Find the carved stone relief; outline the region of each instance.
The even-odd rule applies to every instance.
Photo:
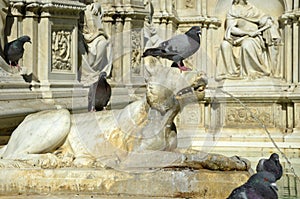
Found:
[[[239,126],[241,125],[249,127],[250,126],[257,126],[259,125],[257,121],[252,117],[252,113],[255,116],[266,125],[269,126],[274,126],[273,121],[274,121],[273,117],[273,113],[272,106],[267,107],[267,106],[263,107],[259,107],[254,105],[248,107],[251,111],[251,114],[249,111],[242,107],[227,106],[226,108],[225,119],[225,125],[228,126]]]
[[[131,45],[132,49],[131,54],[131,65],[132,75],[138,76],[141,75],[142,70],[141,65],[141,54],[142,50],[141,41],[141,31],[139,30],[132,30],[131,39]]]
[[[71,41],[72,33],[71,31],[61,30],[53,30],[52,33],[52,71],[72,71],[71,54]]]
[[[194,0],[186,0],[185,3],[185,8],[189,8],[187,9],[191,8],[194,8],[195,7],[195,3]]]
[[[279,47],[281,44],[281,36],[279,30],[278,21],[268,13],[264,13],[264,11],[249,2],[242,3],[242,1],[232,1],[232,5],[226,16],[224,37],[217,54],[216,62],[217,68],[217,80],[228,79],[254,79],[266,76],[276,77],[280,76],[277,71],[279,61],[278,57],[279,53]]]
[[[180,124],[180,125],[193,126],[198,126],[202,124],[203,123],[202,114],[202,110],[198,103],[196,104],[190,104],[185,106],[180,115],[179,115],[177,119]]]

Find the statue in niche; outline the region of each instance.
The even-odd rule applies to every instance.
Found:
[[[81,57],[80,80],[85,85],[90,85],[98,80],[100,72],[104,71],[108,74],[110,74],[112,65],[111,50],[111,45],[109,37],[103,29],[102,18],[103,14],[103,10],[100,3],[96,0],[81,0],[79,1],[86,4],[86,8],[82,15],[80,19],[79,46],[79,52],[82,56]]]
[[[180,73],[178,69],[170,67],[162,67],[158,65],[146,69],[148,73],[146,93],[144,97],[133,102],[122,109],[111,110],[91,113],[72,114],[66,109],[44,111],[29,115],[12,134],[8,144],[0,150],[0,168],[19,167],[55,168],[64,167],[112,168],[123,171],[152,169],[157,168],[187,168],[221,170],[247,170],[251,167],[249,161],[236,157],[228,157],[221,155],[189,150],[177,150],[177,134],[175,125],[173,121],[176,116],[185,105],[197,102],[204,99],[204,90],[207,84],[205,74],[196,71]]]
[[[280,36],[277,25],[272,17],[264,13],[260,10],[252,5],[246,0],[233,0],[231,8],[227,14],[226,21],[226,27],[224,39],[220,47],[217,57],[217,72],[216,76],[217,80],[228,79],[253,79],[265,76],[277,76],[278,58],[278,45],[280,42]]]

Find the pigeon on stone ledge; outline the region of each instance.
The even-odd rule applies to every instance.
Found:
[[[178,68],[182,71],[192,70],[191,69],[184,66],[183,60],[189,57],[195,53],[199,48],[200,46],[200,42],[201,30],[199,26],[193,26],[193,27],[183,34],[177,35],[159,44],[159,46],[155,48],[150,48],[145,51],[142,56],[143,57],[151,56],[165,58],[170,60],[176,63]],[[176,66],[173,62],[172,67]]]
[[[111,95],[111,87],[106,80],[107,74],[106,72],[101,72],[99,76],[99,77],[98,81],[91,85],[88,96],[88,110],[91,111],[100,111],[104,109],[107,105],[110,99]]]
[[[4,50],[5,59],[8,64],[12,67],[12,66],[16,66],[20,72],[20,67],[18,63],[19,59],[20,59],[23,57],[24,51],[24,44],[27,42],[31,43],[31,40],[29,36],[25,35],[25,36],[20,37],[17,39],[10,42],[5,45]]]
[[[259,172],[263,171],[267,171],[274,174],[276,180],[279,180],[281,177],[283,173],[282,165],[280,163],[279,159],[279,155],[275,153],[272,153],[269,159],[260,159],[256,167],[256,171]]]
[[[250,177],[247,182],[239,187],[235,188],[227,199],[278,199],[276,181],[275,177],[272,173],[264,171],[255,174]]]

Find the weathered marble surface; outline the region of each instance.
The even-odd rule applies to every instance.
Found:
[[[117,196],[127,197],[134,196],[133,198],[174,198],[207,198],[222,199],[226,198],[234,188],[242,184],[248,179],[249,175],[247,172],[228,171],[226,172],[203,170],[191,170],[187,169],[181,170],[157,170],[140,173],[129,173],[106,169],[54,169],[20,169],[0,170],[0,188],[1,194],[12,195],[16,193],[38,195],[42,193],[43,195],[50,194],[78,194],[76,198],[86,194],[90,198],[91,194],[95,198],[101,197],[106,198]]]
[[[130,104],[123,109],[90,113],[75,114],[71,115],[64,109],[41,112],[27,116],[26,118],[13,133],[8,144],[0,150],[1,159],[0,166],[5,168],[14,165],[18,165],[18,161],[25,162],[33,166],[39,166],[43,168],[72,167],[97,167],[112,168],[126,171],[152,168],[179,167],[205,168],[215,170],[248,170],[250,166],[249,161],[235,157],[228,157],[216,154],[203,153],[199,151],[177,151],[177,137],[173,122],[180,109],[191,102],[197,102],[204,98],[204,90],[207,83],[205,75],[199,72],[180,73],[177,68],[153,66],[148,69],[147,88],[146,96]]]

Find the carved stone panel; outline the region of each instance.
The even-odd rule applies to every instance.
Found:
[[[130,63],[131,67],[132,75],[135,76],[142,76],[143,72],[142,70],[141,59],[142,48],[141,43],[142,45],[141,34],[141,30],[137,29],[135,29],[131,31],[131,65]]]
[[[260,125],[257,120],[259,120],[265,124],[263,125],[270,126],[274,126],[274,112],[272,104],[264,105],[252,104],[248,104],[248,109],[245,109],[245,108],[238,105],[232,104],[228,104],[225,109],[225,126],[228,127],[255,127]],[[252,117],[254,116],[255,118]]]
[[[72,32],[68,30],[59,30],[53,29],[52,32],[52,66],[51,71],[55,71],[57,72],[62,71],[66,72],[67,71],[71,71],[72,69]]]
[[[177,123],[178,123],[180,127],[189,128],[187,127],[203,126],[203,106],[197,103],[196,104],[192,104],[186,105],[177,118]]]
[[[194,8],[195,8],[195,1],[193,0],[186,0],[185,3],[185,8],[189,9]]]

